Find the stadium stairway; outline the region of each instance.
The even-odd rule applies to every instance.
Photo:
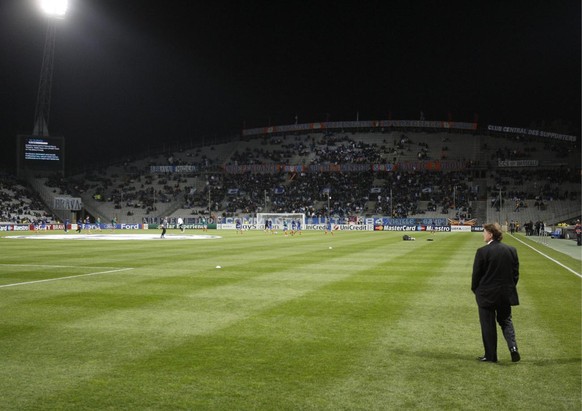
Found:
[[[481,200],[477,200],[479,201],[473,201],[472,204],[472,218],[473,218],[477,219],[477,223],[480,224],[484,224],[488,222],[487,219],[487,201]]]
[[[57,210],[53,208],[55,197],[70,197],[70,195],[59,194],[54,192],[54,188],[48,187],[46,183],[48,179],[43,177],[38,178],[31,176],[27,176],[27,181],[30,185],[38,194],[47,208],[61,221],[65,221],[70,218],[70,211],[66,210]]]
[[[564,200],[547,203],[545,209],[539,209],[536,207],[530,206],[526,208],[522,208],[518,211],[515,210],[511,201],[507,202],[503,208],[498,212],[494,207],[487,206],[487,211],[488,221],[498,221],[502,224],[513,220],[519,222],[521,226],[526,222],[532,221],[533,222],[540,221],[544,222],[547,226],[552,226],[561,222],[571,220],[580,216],[580,205],[578,201],[565,201]],[[534,204],[535,200],[531,199],[525,201],[529,204]]]

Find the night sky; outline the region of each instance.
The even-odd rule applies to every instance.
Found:
[[[58,28],[49,130],[52,135],[65,135],[68,155],[78,164],[85,158],[120,157],[137,150],[180,140],[192,140],[238,133],[243,126],[254,127],[298,122],[355,120],[358,115],[360,120],[417,119],[422,110],[427,120],[473,121],[478,116],[479,123],[527,127],[545,120],[546,126],[559,119],[571,125],[573,134],[580,134],[581,110],[581,1],[334,1],[222,1],[70,0],[69,12]],[[0,70],[2,163],[0,169],[14,166],[16,134],[31,133],[47,23],[33,0],[1,0],[0,5]]]

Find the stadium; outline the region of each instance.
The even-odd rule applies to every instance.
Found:
[[[73,138],[47,132],[50,84],[43,83],[43,75],[52,74],[52,58],[44,59],[33,132],[16,132],[14,167],[3,167],[0,173],[0,354],[0,410],[76,409],[221,410],[393,410],[405,409],[464,410],[575,410],[581,407],[581,310],[582,248],[579,243],[582,191],[579,129],[560,121],[546,122],[479,119],[479,115],[421,115],[387,113],[374,119],[304,115],[314,121],[262,122],[208,138],[157,138],[134,149],[96,156],[84,155],[99,147],[77,149]],[[477,308],[470,284],[474,261],[487,223],[499,223],[504,242],[518,251],[520,304],[512,310],[522,359],[516,363],[499,338],[499,362],[485,364],[474,359],[483,351]]]

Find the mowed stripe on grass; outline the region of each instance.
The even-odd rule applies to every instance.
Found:
[[[0,373],[8,385],[0,390],[10,407],[68,407],[295,409],[382,409],[388,404],[400,407],[466,408],[475,398],[466,398],[483,377],[483,366],[472,361],[481,348],[476,309],[469,289],[472,258],[481,238],[473,234],[438,234],[431,243],[422,232],[416,242],[403,242],[397,233],[340,233],[333,237],[313,232],[294,238],[257,233],[229,234],[220,242],[124,244],[91,244],[84,259],[84,248],[72,243],[71,259],[91,265],[133,266],[131,273],[85,278],[2,291],[9,316],[0,322],[4,342]],[[493,387],[481,389],[481,406],[490,404]],[[560,390],[554,396],[576,397],[573,392]],[[497,367],[499,375],[490,376],[503,379],[503,367]],[[48,248],[41,258],[51,261]],[[524,326],[516,319],[518,335]],[[573,374],[571,365],[562,372]],[[514,388],[508,387],[507,398]]]

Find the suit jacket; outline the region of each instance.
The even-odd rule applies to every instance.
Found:
[[[519,279],[519,259],[515,248],[497,241],[493,241],[487,245],[478,249],[475,256],[473,268],[471,289],[475,293],[477,302],[480,307],[487,308],[492,308],[501,305],[519,305],[519,300],[516,286]]]

